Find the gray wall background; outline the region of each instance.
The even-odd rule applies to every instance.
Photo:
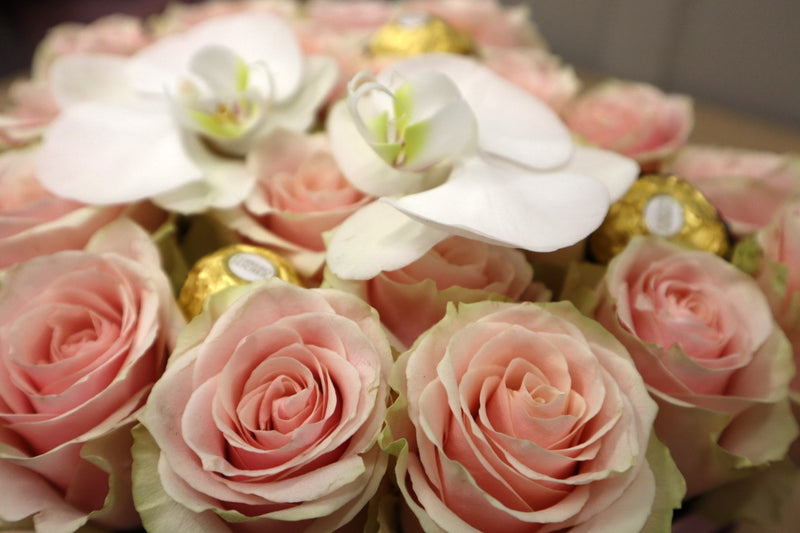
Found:
[[[566,61],[604,74],[656,84],[664,90],[687,93],[699,99],[770,119],[800,130],[800,0],[523,0],[503,2],[507,4],[527,4],[537,25],[554,52]]]

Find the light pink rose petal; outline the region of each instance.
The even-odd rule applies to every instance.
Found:
[[[244,311],[249,299],[252,295],[236,300],[229,311],[215,323],[207,334],[208,339],[219,339],[226,342],[227,353],[225,358],[205,357],[199,354],[196,368],[193,372],[194,378],[198,384],[217,375],[227,362],[238,339],[243,338],[266,323],[272,323],[285,316],[285,311],[281,303],[282,295],[287,291],[292,292],[292,287],[287,284],[284,286],[278,286],[271,290],[273,297],[268,299],[262,298],[259,302],[259,315],[255,316]],[[301,300],[293,310],[295,314],[314,312],[330,312],[330,306],[325,300],[314,293],[310,293],[308,298]],[[207,343],[201,347],[201,351],[212,350],[213,343]],[[219,349],[223,348],[222,344]]]
[[[3,478],[17,480],[12,491],[12,484],[4,483],[0,500],[0,517],[5,520],[13,522],[26,518],[47,508],[48,512],[37,521],[43,527],[52,527],[51,531],[69,533],[86,523],[87,518],[86,514],[64,503],[60,494],[42,478],[29,470],[0,459],[0,472]]]

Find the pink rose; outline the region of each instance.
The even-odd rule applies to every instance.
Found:
[[[609,81],[598,86],[581,95],[566,112],[566,123],[569,128],[592,144],[631,157],[641,163],[654,163],[674,152],[685,143],[693,126],[693,113],[691,99],[681,95],[668,95],[651,85],[640,83]]]
[[[0,152],[0,268],[5,268],[34,257],[68,249],[82,249],[95,231],[120,215],[124,208],[120,206],[90,207],[73,201],[55,197],[43,189],[35,179],[34,162],[36,146]]]
[[[0,115],[0,150],[16,147],[21,147],[34,141],[40,137],[47,126],[59,114],[59,108],[50,90],[49,83],[45,80],[16,80],[10,85],[7,96],[10,104]]]
[[[444,317],[449,302],[474,302],[492,298],[518,299],[530,284],[534,273],[523,253],[518,250],[488,244],[460,237],[451,237],[436,245],[420,259],[398,270],[383,272],[374,278],[363,282],[338,280],[328,272],[326,279],[329,285],[354,292],[377,310],[383,323],[405,347],[411,346],[419,335]]]
[[[800,200],[795,200],[783,206],[766,226],[756,234],[755,238],[764,255],[762,265],[755,274],[756,280],[767,298],[774,316],[792,344],[796,365],[800,366]],[[800,403],[800,374],[796,374],[791,384],[790,388],[796,402]]]
[[[543,101],[556,112],[561,112],[565,107],[576,96],[579,86],[579,82],[572,68],[562,64],[560,60],[543,49],[484,47],[481,52],[485,65]]]
[[[183,322],[159,262],[158,253],[145,232],[128,220],[120,220],[100,230],[83,251],[67,251],[31,260],[3,273],[0,283],[0,480],[0,522],[33,521],[37,531],[74,531],[89,521],[107,527],[127,530],[140,524],[130,494],[131,438],[130,429],[155,380],[161,375],[168,352]]]
[[[426,12],[437,16],[449,23],[455,28],[465,33],[480,45],[509,47],[524,46],[544,47],[544,41],[531,21],[527,7],[521,6],[509,7],[501,5],[497,0],[422,0],[402,3],[403,12]]]
[[[352,520],[376,492],[388,460],[376,443],[383,423],[388,393],[387,376],[393,360],[389,344],[374,311],[355,297],[337,291],[302,289],[276,279],[213,294],[204,311],[184,329],[167,371],[154,388],[141,419],[144,426],[135,430],[134,461],[134,496],[146,529],[152,532],[199,531],[231,532],[276,531],[333,531]]]
[[[391,3],[380,0],[353,0],[346,2],[331,0],[313,0],[308,2],[306,14],[309,19],[319,25],[341,33],[354,30],[360,30],[370,32],[391,21],[397,12],[397,7]]]
[[[162,14],[155,16],[152,20],[153,31],[158,37],[182,31],[210,19],[242,12],[264,12],[285,18],[290,18],[296,16],[297,4],[290,0],[214,0],[205,2],[189,4],[181,3],[170,3]]]
[[[599,304],[593,315],[627,347],[659,407],[655,428],[659,437],[669,448],[687,482],[687,495],[693,496],[749,473],[783,457],[797,432],[787,398],[788,385],[794,372],[791,351],[785,337],[774,322],[765,298],[751,278],[713,253],[688,250],[658,239],[637,237],[610,264],[599,291]]]
[[[800,193],[800,157],[748,150],[706,146],[686,146],[663,164],[662,171],[674,174],[688,181],[698,188],[718,210],[735,235],[740,236],[751,233],[764,226],[783,203]]]
[[[383,444],[398,455],[395,471],[403,497],[425,531],[594,531],[639,532],[648,520],[651,526],[665,531],[682,495],[681,479],[663,446],[651,435],[656,406],[622,345],[603,329],[567,303],[546,304],[484,302],[450,307],[446,317],[426,333],[397,361],[390,380],[400,396],[388,415]]]
[[[147,33],[141,20],[132,16],[116,14],[101,18],[89,24],[66,23],[51,28],[45,37],[37,46],[33,60],[32,71],[33,79],[45,79],[49,68],[55,59],[67,55],[93,53],[129,56],[151,43],[151,38]]]
[[[322,234],[334,228],[371,199],[353,187],[342,174],[330,153],[327,138],[321,134],[307,136],[283,130],[278,130],[259,142],[249,155],[248,164],[257,178],[256,187],[244,203],[244,209],[220,214],[226,224],[254,242],[283,250],[305,277],[313,277],[319,272],[324,262],[324,244]]]

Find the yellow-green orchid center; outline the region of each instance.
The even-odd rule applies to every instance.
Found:
[[[244,152],[254,133],[263,122],[271,103],[272,83],[269,73],[263,65],[249,65],[240,57],[228,49],[220,46],[209,46],[198,51],[193,57],[190,64],[191,78],[182,80],[179,85],[176,98],[185,125],[223,151],[239,154]]]
[[[453,83],[444,75],[434,72],[428,72],[400,84],[394,91],[378,82],[371,73],[361,72],[348,85],[348,105],[356,126],[361,134],[371,147],[385,162],[394,167],[414,171],[423,171],[438,164],[450,162],[472,148],[476,144],[477,133],[473,114]]]

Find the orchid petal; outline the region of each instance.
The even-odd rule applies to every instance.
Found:
[[[52,65],[50,72],[50,86],[56,101],[62,109],[79,103],[93,101],[111,103],[131,103],[136,102],[137,96],[127,77],[127,58],[117,56],[98,54],[76,54],[62,57]]]
[[[327,256],[328,267],[337,276],[343,279],[369,279],[384,271],[396,270],[418,259],[439,242],[448,237],[449,233],[415,221],[385,203],[375,201],[359,210],[337,227],[328,243]]]
[[[592,178],[560,171],[536,174],[524,169],[473,157],[455,166],[449,180],[444,184],[431,190],[397,199],[382,199],[415,219],[454,234],[495,244],[516,247],[534,251],[552,251],[575,243],[596,229],[605,217],[609,204],[609,195],[605,186]]]
[[[220,156],[210,150],[194,136],[188,135],[183,139],[187,153],[200,169],[204,180],[192,182],[154,197],[153,201],[158,205],[168,210],[187,214],[203,212],[209,208],[227,209],[240,205],[250,193],[255,185],[256,175],[248,171],[244,161]]]
[[[306,58],[306,67],[304,73],[303,81],[294,97],[281,105],[275,106],[269,110],[265,127],[262,133],[279,128],[283,128],[298,132],[307,130],[312,124],[316,117],[316,111],[323,103],[330,93],[338,78],[338,69],[334,61],[326,57],[312,56]]]
[[[406,143],[405,151],[406,157],[403,167],[411,170],[422,171],[438,163],[451,162],[473,148],[477,136],[475,119],[468,105],[462,100],[451,102],[438,111],[431,119],[413,124],[406,129],[405,139]]]
[[[190,59],[189,69],[206,83],[216,98],[220,100],[233,101],[243,92],[247,89],[248,68],[246,63],[230,49],[226,47],[211,45],[200,50]]]
[[[96,103],[89,103],[67,108],[52,124],[46,133],[37,161],[37,177],[42,184],[57,195],[93,204],[127,203],[142,199],[200,180],[202,175],[199,169],[186,155],[180,135],[174,126],[171,115],[164,108],[160,112]]]
[[[612,201],[616,201],[624,195],[637,178],[640,172],[640,167],[634,160],[613,152],[592,147],[576,146],[573,156],[567,165],[559,169],[560,171],[589,176],[598,180],[605,185],[609,192]]]
[[[135,73],[149,76],[145,79],[136,74],[136,80],[140,79],[146,84],[141,87],[158,91],[171,84],[177,73],[183,72],[193,56],[198,50],[211,45],[223,45],[237,54],[247,63],[265,62],[274,82],[275,98],[279,102],[291,96],[299,88],[303,73],[303,64],[301,51],[292,31],[282,20],[270,14],[250,12],[216,18],[199,24],[183,33],[164,37],[133,56],[133,69]]]
[[[358,130],[345,101],[341,101],[334,105],[329,114],[327,126],[331,142],[331,151],[344,175],[356,188],[372,196],[382,196],[413,193],[441,183],[446,176],[444,172],[417,173],[398,170],[390,166],[376,154]]]
[[[439,110],[448,103],[462,98],[458,88],[446,75],[438,72],[425,72],[415,76],[398,87],[395,92],[396,97],[399,102],[408,111],[408,122],[412,123],[432,118]]]
[[[496,156],[539,170],[552,169],[567,162],[573,151],[573,144],[569,132],[555,113],[545,104],[503,78],[484,67],[474,60],[459,56],[444,54],[426,54],[398,62],[378,75],[378,82],[388,83],[397,78],[412,78],[423,72],[436,71],[447,75],[454,83],[475,114],[479,133],[479,148]]]

